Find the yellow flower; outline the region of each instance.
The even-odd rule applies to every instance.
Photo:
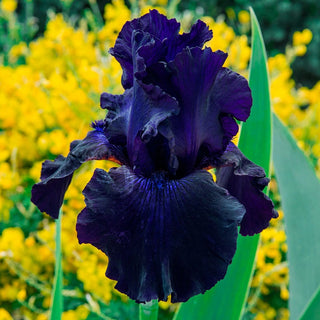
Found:
[[[25,56],[28,52],[28,48],[26,43],[24,42],[20,42],[19,44],[15,45],[10,49],[9,54],[9,59],[10,63],[15,63],[20,56]]]
[[[17,299],[21,301],[24,301],[26,298],[26,291],[25,289],[21,289],[18,293],[17,295]]]
[[[288,300],[289,298],[289,292],[286,286],[281,286],[280,291],[280,297],[284,300]]]
[[[241,10],[238,14],[238,19],[241,24],[248,24],[250,21],[250,16],[249,12],[245,10]]]
[[[83,305],[81,305],[76,309],[63,312],[62,316],[62,320],[83,320],[87,319],[88,315],[89,315],[89,311],[87,307]]]
[[[48,320],[48,316],[44,314],[41,314],[37,316],[36,319],[37,320]]]
[[[306,46],[303,44],[301,44],[295,47],[295,52],[297,56],[301,56],[305,55],[305,54],[307,50]]]
[[[15,11],[17,7],[17,1],[15,0],[2,0],[0,6],[2,11],[3,11],[7,13],[11,13]]]
[[[301,32],[297,31],[293,34],[293,46],[297,46],[303,44],[305,45],[310,43],[312,39],[313,36],[311,30],[307,29],[305,29]]]
[[[0,319],[3,320],[13,320],[13,319],[9,313],[3,308],[0,308]]]
[[[309,44],[311,41],[313,37],[312,31],[309,29],[304,29],[302,32],[302,37],[305,44]]]

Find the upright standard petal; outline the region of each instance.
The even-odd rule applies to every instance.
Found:
[[[168,61],[173,60],[176,55],[184,48],[189,47],[202,47],[204,43],[212,38],[212,32],[202,21],[198,21],[192,27],[190,32],[179,35],[180,24],[174,19],[169,19],[155,10],[151,10],[148,14],[128,22],[124,25],[117,39],[114,47],[110,49],[110,53],[117,59],[123,69],[122,82],[123,87],[127,89],[133,86],[134,78],[134,63],[136,59],[137,49],[142,49],[138,48],[133,49],[133,36],[134,32],[139,31],[149,35],[149,42],[151,45],[144,43],[145,49],[141,50],[140,56],[144,58],[147,67],[159,61]]]
[[[238,127],[234,118],[241,120],[245,120],[249,114],[252,102],[250,89],[245,78],[229,70],[222,67],[227,55],[220,51],[213,52],[208,48],[202,50],[198,48],[187,48],[177,55],[175,59],[167,65],[171,73],[170,80],[163,89],[178,100],[180,109],[179,115],[170,119],[170,128],[175,138],[176,147],[175,151],[179,161],[180,174],[191,171],[195,168],[200,167],[204,156],[214,159],[220,156],[224,151],[232,137],[237,133]]]
[[[86,207],[78,216],[77,229],[79,242],[92,244],[107,254],[110,259],[106,274],[110,278],[118,281],[116,288],[138,302],[144,302],[153,299],[166,300],[170,294],[173,302],[185,301],[195,294],[203,293],[223,278],[235,252],[239,225],[245,211],[244,207],[224,189],[213,182],[212,177],[207,171],[199,170],[179,180],[171,180],[165,172],[158,172],[148,179],[138,176],[129,168],[124,166],[110,170],[109,174],[98,168],[84,191]]]
[[[102,122],[93,123],[95,129],[87,134],[87,136],[82,140],[78,140],[71,142],[70,151],[66,158],[60,155],[53,161],[46,161],[43,163],[41,175],[41,181],[33,186],[32,191],[32,196],[31,201],[38,207],[40,211],[45,212],[54,218],[58,218],[60,207],[62,206],[64,195],[72,179],[73,172],[80,167],[82,163],[91,160],[97,160],[113,158],[125,158],[117,148],[117,147],[110,144],[105,135]]]
[[[175,19],[168,20],[167,17],[152,9],[149,13],[139,18],[126,22],[118,36],[114,47],[110,49],[110,53],[117,59],[123,69],[122,82],[123,87],[127,89],[133,86],[133,65],[136,52],[133,52],[132,47],[132,36],[134,31],[142,31],[148,34],[162,42],[162,40],[175,38],[178,34],[180,25]]]
[[[225,188],[245,206],[246,212],[240,226],[240,233],[243,235],[252,235],[260,232],[268,226],[271,219],[278,217],[278,213],[275,210],[272,201],[263,193],[263,189],[268,185],[269,181],[265,174],[264,170],[247,159],[233,143],[230,143],[227,149],[220,159],[220,163],[218,166],[216,173],[218,185]]]
[[[128,133],[128,139],[127,144],[128,154],[131,161],[132,167],[134,167],[136,172],[142,173],[148,177],[151,173],[160,169],[168,169],[166,165],[168,161],[166,158],[166,153],[162,152],[161,143],[156,142],[161,140],[151,140],[158,135],[158,126],[167,119],[179,112],[178,104],[175,98],[173,98],[168,95],[160,88],[151,84],[147,85],[137,81],[134,85],[135,98],[130,116],[130,127]],[[151,150],[152,144],[156,144],[159,152],[160,153],[152,154]],[[159,166],[159,155],[163,162],[163,167]]]

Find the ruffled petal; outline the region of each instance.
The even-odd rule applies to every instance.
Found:
[[[122,84],[125,89],[132,87],[134,80],[134,65],[139,48],[139,54],[144,60],[145,65],[148,67],[159,61],[168,61],[173,60],[176,55],[184,48],[189,47],[202,47],[204,43],[212,38],[212,33],[203,21],[198,20],[192,27],[189,33],[179,34],[180,24],[174,19],[169,19],[155,10],[151,10],[148,14],[128,22],[124,25],[117,39],[114,47],[110,49],[110,53],[117,59],[123,69]],[[138,31],[149,35],[149,43],[144,43],[143,47],[133,48],[133,34]]]
[[[123,132],[122,128],[125,128],[125,139],[128,156],[130,160],[130,167],[134,168],[134,172],[149,176],[154,171],[167,168],[166,164],[168,160],[167,144],[161,142],[161,137],[154,138],[158,135],[158,128],[160,124],[173,115],[176,115],[179,111],[178,104],[175,98],[171,97],[158,86],[153,84],[148,84],[136,79],[133,84],[133,88],[127,89],[123,96],[113,96],[106,94],[101,95],[101,105],[108,108],[111,115],[107,117],[107,124],[106,132],[111,142],[117,130]],[[142,48],[144,43],[150,43],[150,34],[134,30],[132,37],[132,49],[137,52],[136,48]],[[147,69],[144,60],[137,54],[137,58],[134,62],[133,66],[135,74],[139,73],[141,74]],[[157,147],[153,148],[156,143]],[[125,99],[127,95],[129,99]]]
[[[228,114],[232,114],[235,118],[241,121],[246,121],[250,114],[252,103],[252,98],[251,91],[249,87],[248,82],[244,77],[233,71],[229,69],[225,68],[221,68],[218,73],[216,79],[212,94],[212,103],[224,113]]]
[[[175,138],[176,147],[175,151],[179,161],[179,170],[182,175],[186,172],[190,172],[197,166],[199,150],[204,144],[211,154],[219,155],[225,150],[227,137],[230,133],[225,131],[222,119],[225,115],[222,111],[220,106],[214,103],[215,98],[213,94],[216,83],[216,78],[227,56],[228,55],[220,51],[213,52],[208,48],[202,50],[199,48],[193,48],[184,50],[176,56],[175,60],[169,64],[172,74],[170,85],[170,94],[176,96],[180,107],[180,112],[178,116],[170,119],[171,122],[170,127]],[[233,118],[229,119],[235,123]]]
[[[170,97],[157,86],[145,84],[141,82],[135,82],[134,86],[135,98],[133,102],[132,111],[130,115],[130,128],[128,134],[128,140],[127,147],[132,166],[134,167],[136,172],[142,173],[146,176],[159,169],[168,169],[166,166],[167,161],[165,152],[159,143],[159,140],[151,140],[158,135],[158,126],[167,119],[179,112],[178,104],[175,98]],[[150,149],[154,144],[159,151],[153,155]],[[159,166],[157,160],[163,159],[163,167]],[[164,144],[165,149],[168,147]]]
[[[195,294],[203,293],[223,278],[235,252],[239,225],[245,211],[244,207],[224,189],[214,183],[210,174],[202,169],[178,180],[170,180],[165,172],[158,172],[149,178],[142,178],[125,166],[119,168],[111,169],[109,173],[97,168],[93,177],[83,192],[87,207],[78,215],[77,228],[79,242],[92,244],[107,254],[110,259],[106,274],[110,278],[118,281],[116,288],[138,302],[144,302],[153,299],[167,300],[170,293],[173,302],[185,301]]]
[[[126,90],[122,95],[114,95],[107,93],[102,93],[100,100],[100,104],[101,108],[109,110],[108,111],[105,121],[105,133],[109,142],[112,144],[124,147],[125,148],[127,143],[127,139],[129,123],[129,116],[131,111],[133,100],[133,88]]]
[[[170,61],[174,59],[177,54],[187,47],[197,47],[202,48],[206,42],[212,39],[213,35],[212,30],[209,30],[209,28],[203,21],[199,20],[193,25],[192,25],[191,29],[189,33],[184,33],[178,36],[176,41],[169,46],[168,51],[166,55],[166,61]]]
[[[80,167],[82,163],[91,160],[97,160],[113,158],[116,161],[114,158],[125,158],[125,156],[121,154],[121,150],[110,144],[106,137],[102,127],[102,123],[94,123],[95,130],[88,133],[86,137],[82,140],[78,140],[71,142],[70,151],[67,157],[59,156],[53,161],[45,161],[42,166],[41,181],[33,186],[32,191],[32,196],[31,201],[38,207],[40,211],[45,212],[54,218],[58,218],[60,208],[62,205],[65,193],[72,179],[73,172]]]
[[[216,173],[218,185],[228,190],[230,194],[237,198],[244,206],[246,208],[246,212],[240,226],[240,233],[243,235],[252,235],[260,232],[268,226],[271,219],[278,217],[278,215],[271,200],[263,193],[263,189],[268,185],[269,181],[265,174],[264,170],[247,159],[233,143],[230,143],[227,149],[220,159],[220,163],[218,166]]]
[[[134,94],[137,111],[131,112],[133,116],[130,121],[133,129],[135,120],[149,115],[148,109],[150,104],[150,94],[146,88],[156,88],[166,99],[159,100],[160,95],[152,95],[153,106],[159,104],[159,108],[162,112],[162,116],[157,123],[157,130],[150,131],[156,134],[160,133],[167,141],[167,148],[170,156],[166,155],[167,165],[157,169],[164,169],[181,177],[195,169],[206,167],[208,162],[212,162],[222,154],[232,138],[238,132],[238,126],[235,119],[244,120],[248,117],[252,102],[250,90],[246,79],[239,75],[222,67],[228,54],[219,51],[213,52],[208,48],[203,50],[198,47],[183,49],[170,63],[160,62],[148,68],[138,59],[142,58],[137,54],[136,74],[140,80],[135,80],[134,87],[135,92],[144,87],[143,104],[137,98],[142,94]],[[147,35],[136,32],[133,47],[140,47],[139,52],[147,47],[138,45],[146,41]],[[128,144],[129,149],[140,151],[132,143],[137,143],[141,148],[141,142],[136,140],[136,130],[130,138],[132,142]],[[156,152],[150,161],[156,162],[159,156]],[[176,99],[177,105],[172,104]],[[147,169],[152,167],[143,165]],[[154,106],[152,110],[157,110]],[[151,128],[155,128],[154,124]]]
[[[168,20],[166,17],[155,10],[151,10],[149,13],[139,18],[126,22],[118,36],[114,47],[109,51],[118,61],[120,63],[123,70],[122,80],[122,84],[125,89],[129,88],[133,86],[133,66],[136,52],[132,50],[132,36],[134,31],[142,31],[151,35],[152,37],[157,39],[161,42],[165,39],[171,39],[177,36],[181,25],[174,19]]]

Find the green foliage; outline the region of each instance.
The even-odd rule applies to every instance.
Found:
[[[156,300],[152,300],[152,301],[144,303],[139,305],[139,320],[157,320],[158,318],[158,301]]]
[[[320,313],[320,288],[319,288],[314,295],[310,301],[310,302],[306,307],[302,314],[301,319],[302,320],[306,320],[317,319]]]
[[[303,153],[297,146],[295,141],[277,117],[274,115],[274,142],[273,157],[276,175],[279,187],[285,218],[288,247],[288,254],[290,281],[290,299],[289,303],[291,319],[299,319],[305,313],[304,319],[313,320],[318,319],[319,314],[315,312],[319,307],[316,301],[319,301],[320,269],[320,260],[319,256],[320,248],[320,236],[319,232],[320,226],[319,214],[320,200],[319,196],[320,192],[320,184],[311,165],[306,157]],[[309,304],[311,309],[306,310]]]
[[[76,1],[72,0],[45,0],[47,1],[39,0],[35,0],[31,1],[23,1],[18,8],[19,19],[22,20],[24,16],[26,10],[26,6],[31,2],[33,3],[33,16],[37,17],[38,21],[39,29],[38,35],[43,33],[45,29],[48,20],[48,16],[47,14],[49,9],[55,12],[63,12],[67,15],[78,19],[80,17],[84,15],[85,10],[91,8],[91,3],[96,3],[99,8],[101,14],[103,14],[103,11],[106,4],[111,2],[108,0],[97,0],[99,1],[79,0]]]
[[[21,15],[17,16],[14,12],[4,12],[0,11],[0,63],[8,64],[8,54],[11,48],[22,41],[29,42],[33,39],[35,35],[38,30],[38,26],[33,15],[33,5],[32,1],[25,1],[24,3],[23,10],[21,10]]]
[[[76,1],[72,0],[51,0],[47,1],[37,0],[26,0],[20,2],[15,12],[6,13],[0,11],[0,62],[6,65],[11,63],[8,58],[8,54],[11,48],[22,41],[28,43],[44,33],[49,17],[51,11],[56,13],[63,12],[71,20],[75,23],[79,21],[84,16],[87,20],[88,24],[91,29],[101,28],[103,24],[103,14],[105,6],[111,0],[80,0]],[[19,59],[18,64],[25,62]]]
[[[249,71],[249,85],[252,92],[253,104],[249,119],[242,125],[239,146],[240,150],[250,159],[265,169],[267,176],[269,175],[271,152],[271,110],[269,82],[267,66],[267,57],[262,34],[258,21],[252,8],[250,7],[252,31],[252,48]],[[252,146],[259,146],[259,148],[255,148]]]
[[[62,212],[60,212],[60,217],[56,221],[56,231],[55,242],[56,246],[55,250],[55,270],[54,285],[52,295],[52,302],[50,310],[50,320],[57,320],[61,319],[62,314],[63,310],[63,296],[62,292],[63,288],[63,282],[62,284],[63,278],[62,263],[61,240],[61,226]]]
[[[11,195],[10,200],[12,200],[14,204],[10,211],[9,219],[0,219],[0,236],[2,231],[7,228],[18,227],[22,229],[23,233],[27,236],[38,228],[39,224],[43,219],[43,215],[40,211],[36,210],[35,206],[30,203],[30,186],[22,193],[18,193]]]

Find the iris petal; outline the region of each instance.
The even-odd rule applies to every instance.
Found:
[[[175,19],[168,20],[166,17],[155,10],[151,10],[149,13],[137,19],[126,22],[118,36],[114,47],[110,49],[110,53],[117,59],[123,69],[122,82],[123,87],[127,89],[133,86],[133,65],[135,58],[135,53],[132,52],[132,35],[135,30],[139,30],[150,34],[161,41],[166,38],[171,39],[177,36],[179,31],[180,25]]]
[[[158,127],[160,123],[179,112],[178,104],[176,100],[168,95],[161,89],[157,86],[144,84],[140,82],[135,82],[134,86],[135,98],[130,116],[130,126],[128,134],[128,141],[127,146],[128,152],[132,165],[135,169],[147,176],[152,172],[158,169],[155,165],[156,163],[155,159],[148,154],[147,143],[154,137],[158,135]]]
[[[268,226],[271,219],[278,217],[278,213],[275,210],[272,201],[263,193],[263,189],[268,185],[269,181],[265,174],[264,170],[247,159],[233,143],[230,143],[227,149],[220,159],[221,161],[216,173],[218,185],[225,188],[245,206],[246,212],[240,226],[240,233],[243,235],[252,235],[260,232]]]
[[[179,116],[173,120],[172,126],[177,144],[185,147],[179,151],[178,158],[182,159],[184,168],[182,169],[187,171],[197,166],[202,160],[199,156],[199,148],[206,148],[208,154],[213,158],[222,154],[232,137],[237,133],[238,127],[234,118],[244,121],[249,114],[252,102],[251,97],[251,92],[248,86],[247,80],[242,76],[222,67],[227,55],[220,51],[213,52],[208,48],[201,50],[200,48],[184,49],[169,65],[173,73],[171,82],[172,86],[172,95],[177,97],[181,110]]]
[[[245,211],[244,207],[224,189],[216,185],[207,171],[199,170],[179,180],[170,180],[164,172],[158,172],[149,178],[138,177],[126,165],[119,168],[111,169],[109,173],[97,168],[93,177],[83,192],[87,207],[78,215],[77,228],[79,242],[92,244],[107,254],[110,259],[106,274],[110,278],[118,281],[116,288],[138,302],[144,302],[153,299],[166,300],[171,293],[172,302],[185,301],[196,294],[205,292],[224,276],[236,249],[237,229]]]
[[[54,218],[58,218],[59,214],[59,210],[63,202],[64,195],[72,179],[73,172],[80,167],[82,163],[91,160],[96,160],[107,159],[111,157],[125,158],[117,148],[109,144],[109,143],[101,127],[101,123],[96,125],[96,130],[89,132],[83,140],[78,140],[71,142],[70,151],[67,157],[59,156],[53,161],[46,161],[43,163],[41,175],[41,181],[33,186],[32,191],[32,196],[31,201],[43,212],[45,212]]]
[[[180,108],[179,116],[170,118],[170,127],[175,138],[175,142],[176,146],[175,151],[179,161],[179,170],[180,174],[191,171],[195,168],[199,150],[203,144],[210,150],[210,153],[217,155],[221,154],[225,148],[224,143],[226,133],[221,122],[221,107],[211,102],[215,99],[212,94],[215,84],[215,80],[227,56],[228,55],[220,51],[213,52],[208,48],[202,50],[198,48],[185,49],[176,56],[175,60],[168,64],[172,73],[170,85],[171,89],[167,89],[171,94],[177,98]]]
[[[222,67],[227,55],[221,51],[212,52],[209,48],[203,50],[197,47],[184,49],[176,55],[175,59],[169,63],[159,62],[148,68],[141,62],[135,64],[136,75],[140,80],[134,80],[135,100],[136,104],[130,118],[131,128],[135,127],[146,114],[145,124],[150,116],[150,100],[153,106],[159,105],[159,110],[162,110],[162,116],[157,118],[157,124],[150,127],[155,136],[159,132],[167,141],[167,148],[170,152],[167,165],[162,168],[182,176],[197,168],[203,168],[223,153],[229,142],[238,130],[238,126],[234,118],[245,120],[249,115],[252,102],[251,93],[246,79],[236,73]],[[128,146],[131,154],[135,149],[137,154],[148,147],[142,145],[140,140],[136,140],[137,130],[130,135]],[[138,45],[147,41],[148,35],[140,32],[135,32],[133,47],[139,47],[139,53],[147,46]],[[149,162],[155,163],[159,156],[156,152],[155,158],[149,158]],[[152,165],[143,164],[143,167],[153,170]],[[151,96],[151,92],[161,92],[161,94]],[[145,90],[149,87],[157,90]],[[156,113],[157,107],[152,108]],[[140,86],[144,89],[143,95]],[[138,53],[137,60],[141,58]],[[148,76],[143,76],[146,72]]]
[[[166,56],[166,61],[173,60],[177,54],[187,47],[197,47],[202,48],[205,43],[211,39],[213,35],[212,32],[206,24],[202,20],[198,20],[194,25],[193,24],[189,33],[184,33],[178,36],[177,40],[169,46],[168,52]]]
[[[216,79],[212,94],[212,103],[223,112],[227,114],[231,114],[237,119],[241,121],[246,121],[250,114],[251,107],[252,103],[252,98],[251,91],[245,78],[237,73],[229,69],[225,68],[221,68],[218,73]]]
[[[114,47],[110,49],[110,53],[117,59],[123,69],[122,82],[123,87],[127,89],[133,86],[134,78],[134,63],[136,59],[137,50],[133,50],[133,44],[132,37],[134,32],[139,31],[150,34],[150,42],[153,42],[151,51],[148,44],[144,44],[148,47],[144,50],[141,50],[139,53],[145,60],[146,67],[160,60],[169,61],[173,59],[183,48],[190,47],[202,47],[204,43],[212,38],[212,33],[203,21],[198,21],[191,29],[190,33],[186,33],[179,35],[180,24],[174,19],[169,19],[155,10],[151,10],[148,14],[128,22],[124,25],[117,39]]]
[[[114,95],[107,93],[103,93],[100,98],[100,104],[101,108],[109,110],[108,111],[105,121],[106,123],[106,127],[105,131],[108,141],[112,144],[124,147],[125,148],[127,143],[127,139],[129,122],[129,117],[132,106],[133,98],[133,89],[127,89],[123,94],[119,95]]]

